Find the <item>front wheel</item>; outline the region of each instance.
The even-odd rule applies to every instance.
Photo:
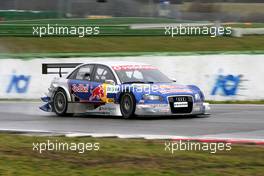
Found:
[[[68,102],[65,91],[61,89],[58,89],[55,94],[53,99],[52,108],[53,106],[53,111],[59,116],[66,116],[69,115],[65,112],[67,112],[68,104]]]
[[[121,98],[120,105],[120,109],[123,117],[127,119],[132,117],[133,115],[134,117],[134,114],[136,106],[136,102],[133,94],[129,93],[124,93],[122,97]]]

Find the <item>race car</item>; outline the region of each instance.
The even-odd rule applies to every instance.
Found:
[[[59,116],[67,116],[75,114],[85,113],[93,115],[98,115],[121,116],[125,118],[130,118],[136,116],[160,116],[183,115],[200,115],[207,114],[210,108],[209,104],[204,102],[205,98],[201,90],[196,85],[183,85],[177,84],[175,80],[170,79],[157,68],[151,65],[134,62],[104,62],[103,63],[95,62],[80,64],[82,63],[48,63],[42,64],[42,74],[59,74],[60,77],[55,77],[51,83],[48,93],[40,99],[47,103],[39,108],[44,111],[54,112]],[[68,69],[75,68],[70,73],[61,70]],[[54,69],[59,69],[59,71],[54,71]]]

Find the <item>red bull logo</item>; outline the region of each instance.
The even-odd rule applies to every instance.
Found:
[[[88,89],[88,84],[78,84],[80,85],[73,84],[72,87],[72,91],[78,93],[87,93],[89,88]]]
[[[104,89],[102,85],[100,85],[98,86],[92,90],[92,94],[89,99],[90,101],[95,100],[101,100],[104,96]]]

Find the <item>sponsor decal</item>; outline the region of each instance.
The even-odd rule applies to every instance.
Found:
[[[159,90],[159,92],[163,94],[176,93],[194,93],[189,89],[162,89],[164,90]]]
[[[174,102],[174,108],[179,108],[188,107],[188,102]]]
[[[187,101],[187,97],[177,97],[175,98],[177,102],[186,102]]]
[[[21,75],[12,75],[11,80],[8,87],[6,91],[6,93],[10,93],[14,92],[17,93],[22,94],[27,92],[29,85],[31,76]]]
[[[148,65],[121,65],[119,66],[113,66],[112,68],[117,71],[122,70],[148,70],[157,69],[156,67]]]
[[[88,93],[89,89],[89,85],[87,84],[73,84],[72,87],[72,91],[76,93]]]
[[[100,108],[99,106],[99,111],[101,111],[106,112],[104,111],[109,112],[115,112],[116,110],[116,108],[114,107],[109,107],[101,106]]]
[[[110,85],[106,85],[106,90],[107,94],[110,93],[115,93],[119,92],[120,88],[119,86]]]
[[[96,87],[92,90],[92,94],[89,99],[90,101],[95,100],[100,100],[104,98],[105,96],[105,91],[103,85],[100,85]]]
[[[246,80],[242,80],[243,76],[244,75],[237,75],[227,74],[229,75],[218,74],[217,77],[211,93],[211,95],[216,95],[218,94],[224,96],[234,96],[238,95],[238,90],[242,88],[241,83]]]
[[[188,86],[180,85],[159,85],[159,88],[162,89],[186,89],[187,87]]]

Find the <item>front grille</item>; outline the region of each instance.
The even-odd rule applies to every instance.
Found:
[[[193,104],[193,100],[191,96],[176,96],[174,97],[169,97],[168,99],[171,110],[172,113],[175,114],[190,113],[192,112]],[[182,107],[174,107],[175,102],[178,102],[178,106],[181,106],[182,104]],[[186,106],[188,107],[185,107]]]

